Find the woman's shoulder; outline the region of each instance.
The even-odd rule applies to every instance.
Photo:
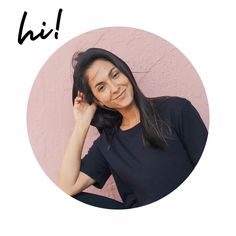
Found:
[[[187,99],[183,97],[173,96],[162,96],[158,97],[152,98],[151,99],[156,107],[159,111],[173,110],[178,111],[182,110],[185,106],[190,104],[190,101]]]
[[[110,138],[111,140],[112,134],[109,134],[111,133],[105,131],[104,129],[95,140],[94,143],[94,144],[101,149],[105,149],[103,148],[106,147],[109,143]]]
[[[187,99],[182,97],[174,96],[163,96],[161,97],[156,97],[154,100],[155,108],[159,117],[168,122],[173,127],[178,127],[178,125],[182,118],[183,112],[186,108],[191,107],[191,102]]]

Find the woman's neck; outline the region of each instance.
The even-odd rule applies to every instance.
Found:
[[[121,113],[122,117],[122,121],[121,126],[127,128],[131,127],[135,125],[140,122],[140,112],[136,104],[132,104],[130,107],[123,109],[119,111]]]

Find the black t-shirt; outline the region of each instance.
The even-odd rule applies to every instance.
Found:
[[[86,155],[81,161],[81,171],[88,175],[96,181],[94,186],[101,189],[111,174],[113,175],[117,188],[124,203],[127,208],[131,208],[145,205],[155,201],[163,197],[178,187],[189,175],[197,163],[203,151],[207,137],[207,130],[198,112],[187,99],[176,97],[170,97],[167,99],[160,99],[155,105],[162,117],[170,124],[172,131],[172,139],[168,140],[168,144],[163,150],[158,148],[149,147],[145,147],[142,140],[141,123],[125,131],[119,130],[113,138],[112,144],[110,149],[107,148],[109,144],[108,138],[104,132],[96,139]]]

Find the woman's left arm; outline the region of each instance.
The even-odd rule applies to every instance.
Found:
[[[184,147],[188,153],[191,160],[193,164],[195,167],[200,158],[204,149],[206,142],[208,134],[208,132],[205,125],[202,120],[198,112],[194,106],[192,105],[190,101],[186,100],[186,104],[184,106],[181,110],[181,113],[179,117],[179,128],[180,138],[184,146]]]

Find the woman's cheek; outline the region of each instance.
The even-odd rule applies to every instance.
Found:
[[[111,101],[110,96],[108,93],[105,93],[105,95],[104,93],[102,97],[101,95],[100,101],[103,101],[105,103],[109,103]]]

